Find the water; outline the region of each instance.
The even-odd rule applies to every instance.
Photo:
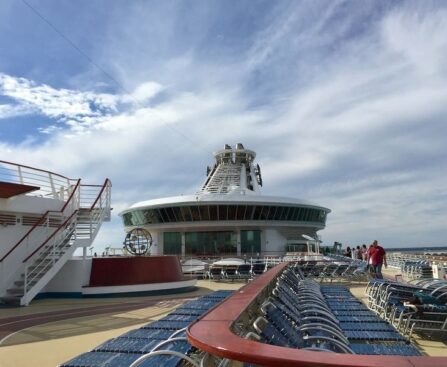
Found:
[[[388,252],[408,252],[427,253],[425,252],[434,253],[439,253],[437,254],[443,253],[447,253],[447,246],[435,247],[425,247],[421,246],[421,247],[401,248],[386,248],[384,249]]]

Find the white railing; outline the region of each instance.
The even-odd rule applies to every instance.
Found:
[[[77,215],[78,211],[75,211],[48,239],[44,241],[42,245],[33,253],[23,260],[25,269],[24,276],[24,283],[23,294],[25,299],[21,303],[27,305],[31,299],[38,293],[40,289],[38,289],[30,295],[29,292],[32,288],[56,264],[64,254],[66,249],[72,246],[76,240],[76,231]],[[42,251],[36,251],[42,249]]]
[[[93,241],[103,221],[110,219],[111,193],[111,184],[110,180],[106,179],[103,185],[81,185],[81,204],[82,212],[79,217],[79,223],[77,231],[78,237],[82,239],[88,238]]]
[[[73,180],[61,175],[48,171],[0,160],[0,181],[3,182],[34,186],[39,188],[27,194],[29,195],[47,197],[51,197],[55,199],[66,200],[70,195],[70,189],[73,183]]]
[[[40,290],[48,280],[44,278],[50,271],[63,257],[67,258],[71,256],[78,244],[83,242],[77,240],[85,240],[84,246],[89,246],[96,236],[103,221],[110,219],[111,187],[111,183],[107,178],[103,185],[80,185],[79,198],[80,205],[77,210],[73,212],[55,232],[51,235],[31,254],[22,261],[25,265],[24,286],[24,296],[21,303],[27,305]],[[31,290],[39,282],[43,283]],[[59,264],[58,269],[63,265]]]
[[[14,282],[21,285],[23,273],[23,288],[17,287],[17,292],[23,291],[22,304],[27,304],[42,288],[63,264],[62,257],[66,260],[73,252],[77,245],[90,244],[96,236],[103,221],[110,220],[111,184],[108,178],[103,185],[81,185],[79,180],[73,180],[58,174],[51,172],[0,160],[0,182],[13,183],[31,186],[37,188],[26,195],[45,197],[65,201],[64,205],[60,211],[47,211],[0,260],[0,296],[6,296],[6,290],[10,288],[14,289]],[[84,239],[84,244],[77,240]]]

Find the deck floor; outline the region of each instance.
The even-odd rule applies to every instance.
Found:
[[[88,351],[108,339],[119,336],[127,331],[138,328],[151,321],[161,318],[183,303],[193,298],[207,294],[217,290],[238,289],[246,282],[213,282],[202,280],[197,283],[198,289],[193,292],[162,296],[121,298],[91,299],[46,299],[33,301],[28,307],[14,308],[0,308],[0,355],[1,367],[27,367],[31,366],[48,367],[54,367],[80,354]],[[65,314],[64,320],[52,321],[47,321],[48,313],[58,313]],[[32,320],[40,324],[32,326]],[[82,312],[82,317],[77,316],[77,312]],[[15,331],[18,327],[22,330]]]
[[[127,331],[137,328],[153,320],[161,318],[183,303],[193,298],[221,289],[239,289],[245,282],[212,282],[203,279],[197,283],[198,289],[193,292],[164,296],[94,299],[46,299],[33,301],[30,306],[18,308],[0,308],[0,359],[2,367],[28,367],[32,365],[42,367],[53,367],[93,348],[108,339],[119,336]],[[447,356],[446,343],[416,339],[416,343],[428,356]],[[365,286],[353,284],[350,288],[353,294],[365,302]]]

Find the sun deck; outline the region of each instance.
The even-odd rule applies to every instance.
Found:
[[[232,326],[244,309],[244,305],[250,304],[255,300],[260,300],[265,288],[283,266],[282,265],[246,284],[245,281],[238,282],[233,280],[216,282],[208,280],[199,281],[197,291],[177,295],[127,298],[59,300],[51,299],[38,300],[26,308],[0,308],[0,359],[4,367],[15,367],[28,366],[32,363],[41,366],[56,366],[92,349],[104,343],[108,339],[117,337],[131,330],[136,329],[154,320],[160,319],[184,303],[217,289],[239,289],[239,291],[220,307],[216,308],[190,327],[189,334],[191,345],[200,346],[201,351],[209,351],[223,357],[244,360],[240,355],[254,355],[258,358],[267,358],[268,362],[257,360],[265,364],[286,366],[285,360],[290,359],[290,365],[327,365],[372,366],[389,365],[404,366],[408,365],[433,367],[447,365],[447,358],[362,356],[330,353],[330,364],[323,362],[321,353],[295,350],[259,343],[252,340],[245,340],[233,333]],[[432,356],[446,356],[445,343],[419,339],[416,335],[412,342],[426,354]],[[343,283],[349,286],[352,293],[366,303],[365,283]],[[206,323],[212,323],[211,329]],[[297,364],[297,357],[302,364]]]
[[[405,343],[407,339],[394,331],[372,332],[357,332],[361,337],[343,328],[344,334],[350,339],[345,348],[364,347],[369,347],[372,340],[376,340],[378,349],[388,348],[387,343],[382,343],[383,340],[390,340],[392,348],[404,351],[406,355],[373,355],[367,351],[368,355],[332,353],[328,359],[325,354],[313,350],[335,351],[347,353],[353,353],[346,350],[332,339],[327,343],[324,337],[319,336],[326,343],[308,345],[304,337],[303,346],[309,350],[286,347],[294,330],[288,331],[286,323],[279,321],[275,326],[275,320],[271,317],[272,326],[268,325],[265,330],[259,330],[259,336],[254,335],[256,339],[268,339],[263,343],[253,339],[248,325],[256,318],[256,310],[260,308],[267,315],[263,309],[265,299],[271,295],[277,278],[286,268],[288,264],[282,264],[258,278],[239,291],[188,328],[188,337],[191,344],[213,356],[253,364],[265,366],[358,366],[432,366],[447,366],[446,352],[443,357],[413,356],[419,354],[415,348],[409,350],[410,346]],[[337,300],[332,310],[342,310],[345,306],[350,307],[349,302],[345,304],[340,304],[340,292],[332,290],[332,294]],[[432,344],[425,341],[425,352],[434,351],[433,355],[439,355],[439,349],[443,343]],[[356,304],[352,309],[354,314],[359,308]],[[366,316],[366,307],[362,306],[365,311],[358,311]],[[318,339],[318,333],[314,336],[309,337]],[[257,318],[253,324],[256,329]],[[286,318],[285,313],[281,318]]]

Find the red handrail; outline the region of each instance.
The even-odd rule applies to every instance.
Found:
[[[93,210],[94,208],[107,186],[107,184],[111,182],[108,178],[106,178],[104,183],[97,197],[93,203],[90,208],[90,210]],[[93,186],[91,185],[84,185],[87,186]]]
[[[242,338],[232,332],[232,327],[242,314],[262,293],[265,288],[270,285],[288,264],[284,263],[277,266],[234,293],[233,295],[203,316],[197,321],[188,327],[187,334],[188,341],[194,346],[213,355],[233,360],[241,361],[263,366],[300,367],[387,367],[391,366],[406,367],[447,367],[447,357],[417,357],[395,356],[360,355],[315,352],[291,348],[280,347]]]
[[[66,221],[59,226],[57,230],[52,233],[44,242],[27,257],[21,262],[25,263],[28,260],[36,253],[52,238],[60,231],[60,229],[64,227],[73,217],[73,216],[77,214],[78,210],[75,210],[67,219]]]
[[[59,226],[57,230],[52,233],[44,242],[27,257],[21,262],[25,263],[27,261],[45,245],[52,238],[60,231],[60,229],[64,227],[78,211],[79,210],[75,210],[66,221]],[[104,191],[107,183],[111,180],[107,179],[106,178],[105,182],[96,199],[90,210],[92,210],[97,201]],[[85,186],[100,186],[98,185],[82,185]],[[80,180],[78,180],[78,185],[77,183],[76,187],[80,184]],[[64,206],[63,210],[67,204],[67,202]],[[72,196],[75,191],[75,189],[72,193]]]
[[[69,197],[64,205],[61,210],[57,211],[53,211],[49,210],[44,213],[37,223],[32,226],[29,231],[27,231],[25,235],[0,259],[0,262],[3,262],[5,258],[7,258],[24,240],[30,233],[38,227],[50,212],[58,213],[62,213],[65,209],[73,197],[77,189],[80,185],[81,180],[79,179],[78,179],[76,184]]]

